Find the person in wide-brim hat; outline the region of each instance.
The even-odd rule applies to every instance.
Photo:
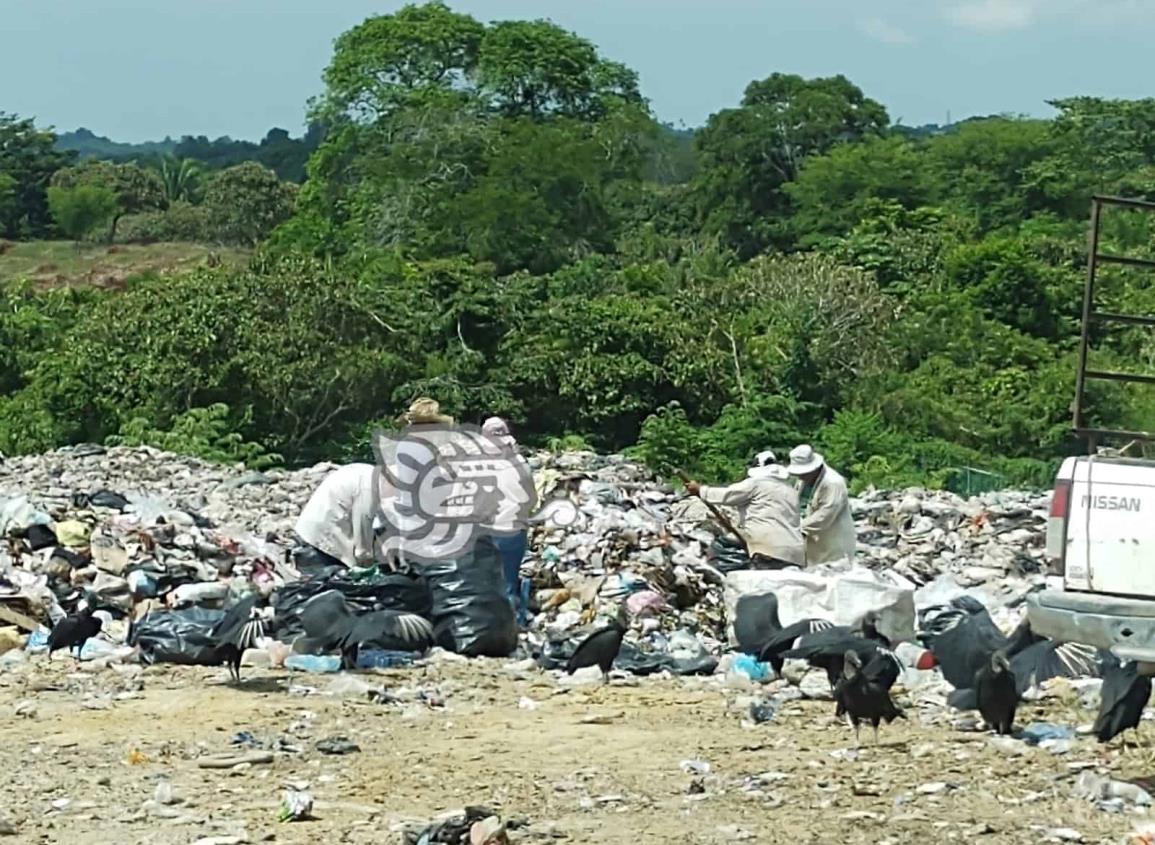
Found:
[[[850,506],[846,480],[825,462],[825,458],[808,444],[801,444],[790,452],[789,473],[801,481],[805,492],[809,494],[807,511],[801,522],[802,533],[806,541],[806,561],[807,565],[854,561],[856,552],[856,531]]]
[[[450,416],[441,414],[439,404],[436,400],[426,397],[420,397],[412,402],[409,408],[401,417],[402,422],[409,425],[430,424],[452,424],[455,420]]]

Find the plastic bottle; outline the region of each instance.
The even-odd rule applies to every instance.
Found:
[[[389,668],[410,665],[414,660],[414,655],[409,652],[375,649],[363,649],[358,652],[356,664],[357,668],[365,669],[380,668]]]
[[[333,655],[315,655],[293,654],[285,659],[285,668],[312,673],[334,673],[341,671],[341,657]]]

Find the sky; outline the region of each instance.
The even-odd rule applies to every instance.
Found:
[[[777,71],[810,77],[842,73],[887,107],[892,119],[912,126],[997,113],[1048,115],[1047,100],[1076,94],[1128,98],[1155,96],[1155,0],[535,0],[450,0],[450,6],[484,21],[545,17],[595,42],[604,56],[633,66],[656,115],[666,122],[698,127],[711,113],[737,104],[746,83]],[[0,0],[0,110],[34,118],[61,131],[84,127],[116,140],[137,142],[187,134],[258,139],[273,125],[301,134],[307,98],[321,91],[321,73],[330,58],[334,37],[368,17],[397,10],[403,3],[381,0]]]

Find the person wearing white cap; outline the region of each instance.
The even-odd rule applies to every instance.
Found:
[[[807,565],[854,560],[857,542],[854,523],[850,508],[847,483],[839,473],[827,465],[823,457],[808,444],[796,446],[790,453],[789,473],[801,480],[804,490],[810,494],[807,512],[801,523],[801,529],[805,539],[805,556]]]
[[[800,529],[798,493],[789,482],[789,474],[778,464],[774,452],[767,450],[758,454],[747,471],[747,478],[727,487],[704,486],[692,481],[686,483],[687,490],[709,504],[733,507],[738,511],[739,520],[737,527],[742,534],[755,567],[777,569],[805,564],[804,542]]]

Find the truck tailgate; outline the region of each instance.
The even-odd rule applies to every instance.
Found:
[[[1065,540],[1065,580],[1067,589],[1123,595],[1155,597],[1155,463],[1146,460],[1082,458],[1075,465]]]

